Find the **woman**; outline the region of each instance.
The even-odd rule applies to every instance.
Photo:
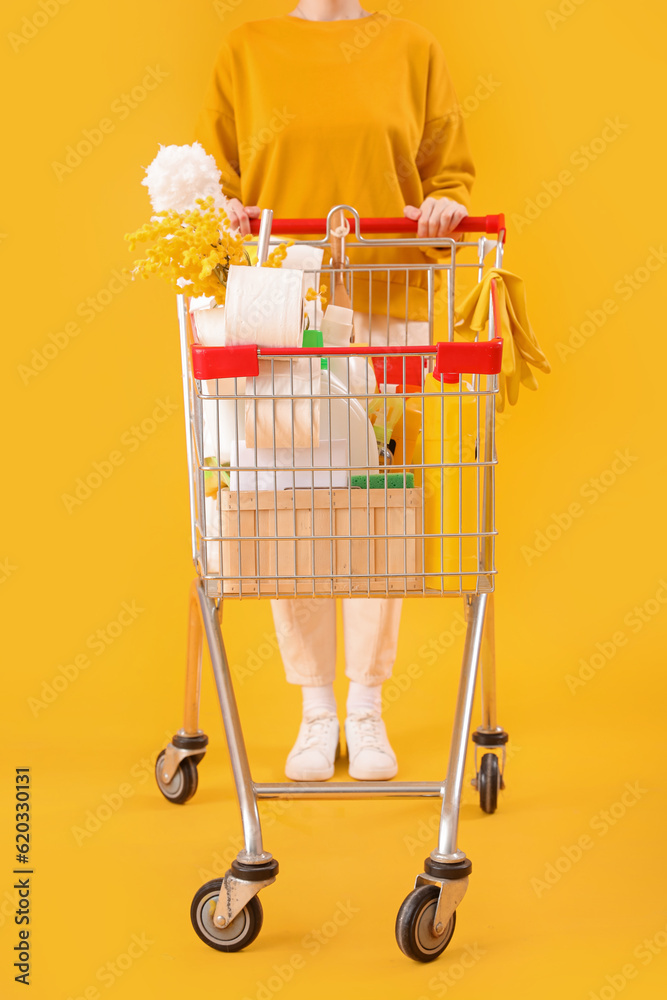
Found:
[[[273,209],[276,217],[324,217],[335,204],[351,204],[365,217],[406,217],[418,221],[418,236],[448,237],[466,214],[474,172],[458,103],[439,44],[426,30],[412,22],[364,10],[356,0],[303,0],[287,15],[244,24],[230,33],[220,52],[205,105],[198,122],[197,138],[220,166],[231,223],[245,234],[263,206]],[[272,600],[275,626],[288,682],[302,686],[303,721],[285,768],[291,780],[324,780],[332,776],[339,743],[339,729],[333,687],[336,653],[335,600],[308,601]],[[381,687],[391,674],[396,652],[401,606],[400,599],[358,599],[343,601],[346,674],[350,680],[345,728],[350,776],[363,780],[389,779],[397,773],[397,763],[381,717]],[[422,271],[411,271],[411,318],[418,330],[426,316],[426,290]],[[388,274],[392,343],[405,311],[405,273],[394,286]],[[425,262],[422,250],[401,248],[382,256],[383,263]],[[371,320],[368,339],[375,342],[375,323]]]

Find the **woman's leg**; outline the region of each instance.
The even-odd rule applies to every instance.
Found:
[[[346,675],[350,680],[345,728],[351,777],[363,780],[383,780],[393,777],[397,772],[396,758],[389,742],[381,715],[381,684],[390,677],[396,654],[402,604],[401,599],[387,598],[367,599],[359,598],[343,600],[343,616],[346,664]]]
[[[288,756],[285,769],[287,777],[293,780],[324,780],[332,776],[339,743],[339,727],[333,690],[336,656],[336,622],[335,599],[284,599],[271,601],[277,639],[288,683],[301,685],[303,701],[303,718],[296,742]]]
[[[396,757],[389,743],[381,713],[381,684],[389,678],[395,661],[402,602],[399,598],[351,599],[343,602],[346,661],[346,674],[350,680],[345,727],[351,777],[368,780],[394,777],[397,771]],[[384,315],[354,312],[355,340],[377,346],[427,345],[429,341],[428,322],[411,321]]]
[[[311,686],[323,686],[333,684],[335,675],[336,651],[335,600],[329,598],[315,599],[308,600],[304,599],[272,599],[271,604],[277,639],[288,683]]]
[[[390,677],[396,655],[402,603],[401,598],[350,598],[342,600],[346,669],[346,675],[352,682],[365,686],[378,686]]]

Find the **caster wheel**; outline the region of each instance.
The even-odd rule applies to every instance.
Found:
[[[156,780],[159,790],[168,801],[178,804],[182,804],[189,800],[196,792],[198,784],[198,777],[197,766],[194,757],[187,757],[182,760],[170,783],[166,784],[162,777],[162,769],[165,754],[162,750],[157,759],[155,769]]]
[[[191,920],[196,933],[208,946],[223,952],[236,952],[251,944],[260,932],[263,921],[263,909],[258,896],[253,896],[240,913],[224,928],[219,928],[212,923],[223,879],[214,879],[201,887],[194,896],[191,908]]]
[[[439,892],[438,886],[426,885],[417,888],[408,895],[401,906],[396,921],[396,938],[400,949],[407,957],[420,962],[429,962],[434,960],[446,949],[452,938],[456,923],[456,912],[453,913],[443,933],[436,937],[433,932],[433,924]]]
[[[477,781],[481,808],[485,812],[490,814],[494,813],[497,807],[498,793],[500,786],[500,776],[498,759],[495,754],[489,753],[483,755]]]

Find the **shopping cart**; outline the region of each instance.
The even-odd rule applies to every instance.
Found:
[[[310,346],[301,348],[207,347],[198,341],[186,298],[179,298],[193,558],[198,575],[191,588],[184,722],[155,764],[158,787],[168,801],[184,804],[197,789],[197,769],[209,741],[198,725],[203,634],[208,643],[241,814],[244,846],[223,877],[205,883],[194,896],[190,913],[196,933],[210,948],[237,952],[255,939],[263,922],[258,892],[275,881],[279,863],[264,847],[257,802],[266,799],[439,797],[443,799],[438,841],[397,914],[396,936],[403,953],[418,961],[432,961],[447,947],[454,931],[457,908],[466,891],[472,864],[457,843],[460,802],[478,666],[482,665],[482,725],[474,732],[476,785],[483,811],[494,812],[503,780],[507,734],[496,722],[493,617],[495,518],[495,404],[503,343],[494,335],[498,304],[492,282],[488,339],[454,343],[454,296],[458,281],[482,279],[486,265],[502,266],[505,217],[467,218],[460,229],[479,238],[416,240],[414,223],[401,219],[361,219],[351,206],[335,206],[326,219],[272,221],[272,212],[263,212],[256,245],[259,264],[280,233],[298,237],[313,248],[329,247],[334,221],[344,211],[343,256],[316,266],[311,285],[327,284],[331,296],[342,283],[355,311],[355,342],[344,348]],[[464,599],[467,626],[447,775],[443,782],[254,782],[251,774],[220,625],[222,600],[253,597],[458,597]],[[430,262],[415,258],[415,249],[437,246],[444,251]],[[284,437],[262,442],[262,432],[281,423]],[[311,327],[318,328],[322,309],[316,299],[311,308]],[[445,327],[445,337],[434,344],[435,319]],[[390,263],[376,263],[386,249]],[[374,258],[361,260],[371,246]]]

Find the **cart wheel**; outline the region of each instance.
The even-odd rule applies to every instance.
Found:
[[[263,909],[258,896],[252,897],[243,909],[231,922],[227,927],[221,928],[216,927],[213,920],[223,879],[215,879],[203,885],[194,896],[191,908],[191,920],[196,933],[208,946],[223,952],[236,952],[251,944],[260,932],[263,921]]]
[[[497,755],[488,752],[482,757],[480,770],[477,781],[481,808],[485,812],[490,814],[494,813],[497,807],[498,793],[500,782],[499,765]]]
[[[198,784],[198,777],[197,766],[194,757],[186,757],[180,763],[170,783],[165,783],[162,774],[165,752],[161,751],[157,759],[155,769],[157,785],[163,796],[171,803],[182,804],[189,800],[196,792]]]
[[[456,923],[456,912],[453,913],[443,933],[436,937],[433,932],[433,922],[440,889],[433,885],[424,885],[413,890],[405,899],[398,913],[395,930],[397,942],[401,950],[407,957],[420,962],[429,962],[434,960],[445,950],[452,938]]]

